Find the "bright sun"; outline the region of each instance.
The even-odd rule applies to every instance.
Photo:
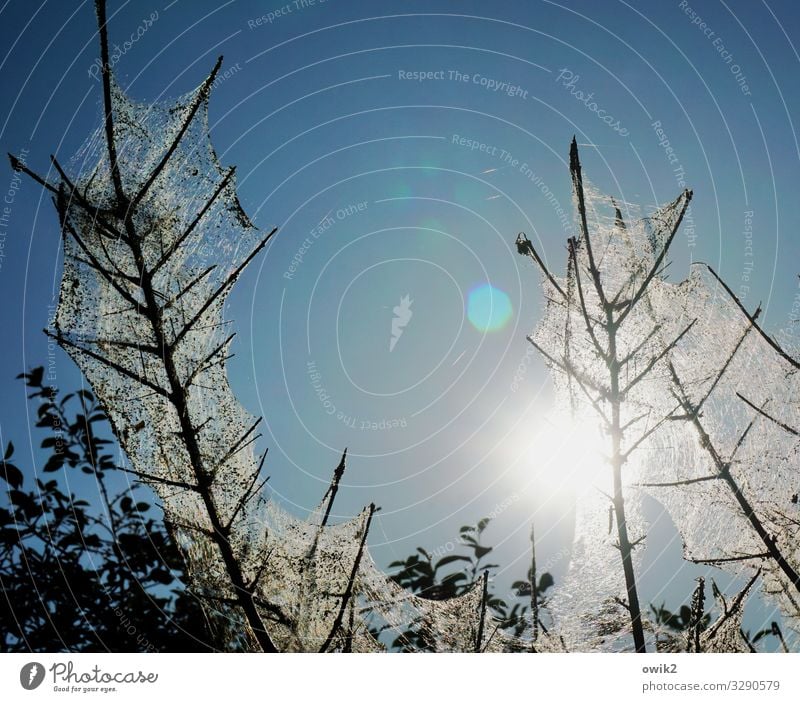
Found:
[[[532,471],[537,492],[546,500],[582,495],[588,490],[602,490],[609,493],[611,474],[606,457],[609,451],[607,439],[600,428],[599,422],[593,417],[571,417],[560,414],[547,416],[540,424],[537,432],[532,438],[528,451],[528,464]]]

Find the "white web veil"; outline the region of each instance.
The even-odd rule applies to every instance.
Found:
[[[638,571],[646,530],[640,507],[642,493],[650,494],[666,508],[681,534],[686,560],[714,565],[736,576],[759,574],[762,591],[773,597],[787,622],[797,625],[800,584],[796,576],[800,563],[798,488],[798,363],[757,325],[758,312],[750,314],[710,266],[696,264],[685,281],[673,284],[667,280],[668,250],[692,194],[686,193],[646,217],[629,204],[614,202],[581,180],[578,163],[576,210],[585,210],[588,235],[571,241],[566,277],[552,275],[523,234],[517,242],[521,253],[531,256],[543,270],[544,314],[531,339],[553,371],[559,403],[577,413],[607,414],[611,395],[604,337],[612,320],[619,381],[622,470],[621,487],[633,549],[633,568]],[[566,579],[551,599],[551,607],[570,649],[615,650],[627,648],[630,626],[625,609],[626,590],[619,569],[619,547],[609,525],[610,488],[600,481],[579,501],[572,559]],[[743,645],[738,630],[712,645],[709,636],[729,631],[720,625],[706,635],[706,650],[740,650]]]

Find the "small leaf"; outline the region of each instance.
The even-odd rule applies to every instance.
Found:
[[[40,387],[43,379],[44,372],[44,368],[42,365],[31,370],[29,374],[24,375],[26,382],[29,387]]]
[[[172,583],[174,579],[173,575],[169,571],[165,569],[159,569],[154,571],[150,575],[151,579],[156,582],[164,585],[168,585]]]
[[[55,453],[57,454],[52,454],[43,468],[43,472],[54,472],[62,468],[65,458],[64,454]]]
[[[471,562],[471,559],[469,557],[461,555],[449,555],[451,556],[446,556],[439,560],[436,564],[436,569],[448,564],[458,561],[462,561]]]
[[[15,466],[5,461],[0,464],[0,476],[13,488],[20,488],[22,485],[24,480],[22,472]]]
[[[543,592],[554,585],[554,577],[548,572],[544,572],[540,578],[537,588],[538,592]]]
[[[482,546],[477,544],[473,546],[476,558],[480,559],[487,555],[492,551],[492,547]]]

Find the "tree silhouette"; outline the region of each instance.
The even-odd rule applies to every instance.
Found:
[[[135,485],[114,493],[111,475],[120,469],[112,454],[114,442],[108,439],[107,421],[92,392],[84,389],[65,394],[43,383],[44,369],[40,366],[23,375],[33,401],[38,402],[36,426],[45,434],[40,445],[47,458],[37,472],[19,469],[12,441],[5,449],[0,476],[6,483],[8,504],[0,509],[0,584],[4,590],[0,603],[0,648],[5,651],[213,651],[213,639],[200,605],[183,587],[184,569],[182,559],[160,518]],[[76,485],[94,481],[100,508],[72,491],[65,491],[57,476],[62,473]],[[88,476],[82,482],[77,476],[78,472]]]

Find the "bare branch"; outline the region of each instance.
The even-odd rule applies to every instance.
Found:
[[[626,308],[620,315],[617,320],[617,325],[621,325],[645,293],[653,279],[657,275],[678,230],[692,198],[692,191],[686,189],[683,194],[676,200],[676,204],[683,197],[683,205],[678,216],[673,225],[672,229],[654,263],[650,271],[635,294]]]
[[[537,584],[536,547],[534,524],[532,521],[530,534],[531,550],[531,564],[529,581],[531,590],[531,604],[532,626],[532,640],[534,644],[538,638],[539,630],[539,606]]]
[[[154,182],[163,170],[175,151],[197,113],[200,107],[207,98],[212,84],[222,64],[223,57],[220,56],[210,74],[201,87],[191,106],[185,119],[174,139],[160,161],[155,167],[137,194],[132,198],[131,207],[138,205],[145,196]]]
[[[149,473],[127,468],[120,466],[119,468],[124,472],[131,474],[142,480],[149,481],[186,490],[194,492],[199,492],[199,486],[182,481],[178,481],[165,478]]]
[[[230,181],[236,169],[232,167],[228,171],[217,188],[183,233],[171,244],[152,268],[149,274],[154,275],[160,269],[191,234],[213,204]]]
[[[691,558],[687,559],[689,562],[697,564],[710,564],[712,565],[721,563],[736,562],[751,560],[762,560],[771,556],[770,552],[762,552],[764,553],[752,554],[746,554],[738,556],[712,558],[704,559],[697,559]]]
[[[769,533],[737,481],[730,472],[730,464],[723,461],[693,406],[685,399],[686,404],[690,418],[698,434],[701,444],[711,458],[719,472],[718,477],[725,481],[744,516],[748,521],[768,551],[771,557],[796,589],[800,592],[800,575],[784,555],[778,546],[776,538]],[[673,381],[686,399],[686,394],[674,367],[671,363],[670,368]]]
[[[570,169],[574,190],[576,197],[581,229],[582,240],[585,244],[589,263],[589,271],[602,307],[607,307],[607,300],[600,276],[600,272],[595,262],[587,220],[585,198],[582,177],[582,173],[576,138],[573,136],[570,149]]]
[[[251,497],[260,493],[260,490],[269,479],[269,475],[261,484],[258,490],[253,490],[263,467],[268,451],[267,449],[263,454],[256,468],[253,472],[249,483],[245,491],[241,494],[227,523],[224,528],[224,531],[229,532],[238,514]]]
[[[478,630],[477,631],[475,645],[475,652],[478,653],[482,652],[482,641],[484,632],[488,594],[488,571],[484,571],[482,581],[482,589],[481,606]]]
[[[335,470],[331,484],[323,497],[323,501],[328,496],[328,501],[321,524],[322,528],[326,525],[329,518],[334,501],[337,494],[340,482],[344,474],[346,467],[347,448],[345,448],[339,463]]]
[[[667,415],[663,417],[649,429],[644,432],[632,445],[629,449],[622,454],[623,462],[626,462],[632,453],[645,441],[659,429],[668,421],[671,420],[674,415],[675,409]]]
[[[769,414],[763,409],[759,407],[742,395],[741,393],[737,392],[736,395],[746,404],[759,414],[794,436],[800,436],[800,432],[796,430]]]
[[[120,348],[124,348],[138,351],[158,356],[161,354],[161,350],[155,346],[136,342],[130,342],[122,340],[112,339],[89,339],[83,338],[80,343],[92,344],[102,348],[103,345],[115,346]]]
[[[756,320],[756,315],[750,315],[739,298],[714,270],[710,265],[695,261],[695,265],[703,265],[719,283],[739,309],[761,336],[769,345],[775,351],[795,368],[800,368],[800,361],[793,358],[769,335],[758,324]]]
[[[600,386],[576,369],[570,362],[565,359],[561,361],[558,360],[544,350],[530,335],[525,338],[552,364],[576,380],[599,393],[603,397],[608,396],[608,391]]]
[[[192,328],[210,306],[223,294],[227,291],[250,262],[266,245],[278,229],[274,228],[255,248],[245,259],[226,279],[206,300],[194,316],[178,333],[173,342],[176,346],[181,340]]]
[[[570,238],[568,242],[569,251],[569,255],[572,260],[575,273],[575,280],[580,304],[585,326],[596,351],[602,360],[607,363],[609,359],[608,353],[601,345],[595,333],[591,318],[587,310],[579,268],[576,250],[576,243],[574,239]]]
[[[63,182],[68,187],[70,201],[75,200],[92,218],[93,224],[98,224],[102,226],[94,228],[99,232],[110,238],[122,238],[121,234],[103,220],[102,216],[103,210],[90,204],[86,199],[78,190],[59,163],[55,156],[51,155],[50,157],[52,165],[54,166]],[[105,233],[100,230],[105,228],[111,230],[111,233]]]
[[[719,371],[704,397],[700,401],[697,405],[696,412],[700,412],[701,408],[710,396],[729,367],[734,358],[753,327],[751,324],[745,330]],[[760,307],[755,313],[754,318],[760,313]]]
[[[730,617],[734,615],[742,608],[744,601],[755,583],[761,574],[761,569],[759,568],[742,590],[738,593],[729,606],[725,605],[723,614],[718,619],[705,633],[708,638],[713,638],[722,626]]]
[[[168,309],[181,299],[186,294],[198,283],[217,267],[216,265],[212,265],[203,270],[197,275],[182,289],[171,299],[169,300],[163,305],[162,310]]]
[[[562,297],[566,298],[566,294],[558,283],[553,275],[547,267],[533,246],[531,241],[527,238],[524,232],[520,232],[517,237],[516,244],[518,252],[522,255],[527,255],[531,257],[546,277],[552,286],[560,293]]]
[[[114,123],[111,90],[111,70],[110,66],[108,34],[105,0],[96,0],[95,4],[98,22],[100,40],[104,113],[105,113],[104,125],[113,185],[117,200],[117,204],[121,209],[128,203],[124,192],[119,167],[114,132]]]
[[[58,194],[58,187],[49,183],[43,178],[31,170],[17,157],[9,153],[8,156],[13,170],[17,172],[22,172],[29,176],[36,182],[54,194]]]
[[[636,487],[674,487],[690,485],[703,482],[720,479],[721,476],[717,474],[695,478],[668,482],[646,483],[638,483]]]
[[[232,333],[216,346],[202,359],[197,363],[195,368],[186,380],[185,385],[188,387],[200,373],[204,372],[209,366],[207,365],[211,359],[215,356],[232,341],[236,334]]]
[[[109,272],[98,260],[74,227],[67,218],[63,196],[63,189],[59,189],[59,196],[56,206],[60,216],[61,220],[62,229],[70,234],[89,259],[93,268],[112,286],[123,299],[143,314],[145,313],[143,309],[144,305],[138,301],[124,288],[119,284]]]
[[[259,417],[230,448],[211,471],[212,475],[216,473],[218,469],[222,466],[234,455],[247,444],[244,443],[247,439],[261,422],[263,418]]]
[[[344,615],[348,604],[353,594],[356,577],[362,558],[372,518],[375,511],[375,504],[370,504],[366,521],[364,526],[358,551],[353,564],[352,570],[346,590],[343,594],[340,609],[328,635],[319,652],[324,653],[327,651],[341,627]]]
[[[652,338],[656,334],[660,331],[662,324],[656,324],[653,328],[634,349],[627,354],[624,358],[619,361],[620,368],[622,368],[630,362]]]
[[[740,436],[728,460],[728,464],[732,464],[739,449],[743,444],[747,436],[754,425],[756,420],[750,422]]]
[[[53,333],[46,329],[43,331],[47,336],[56,340],[59,344],[68,346],[96,360],[123,375],[149,388],[158,394],[169,399],[169,393],[163,388],[131,371],[117,363],[93,351],[82,346],[59,333]]]
[[[680,341],[691,329],[698,320],[694,319],[680,334],[657,355],[651,359],[643,371],[638,374],[633,380],[629,382],[621,392],[623,396],[627,395],[629,391],[645,378],[657,363],[663,359]]]

